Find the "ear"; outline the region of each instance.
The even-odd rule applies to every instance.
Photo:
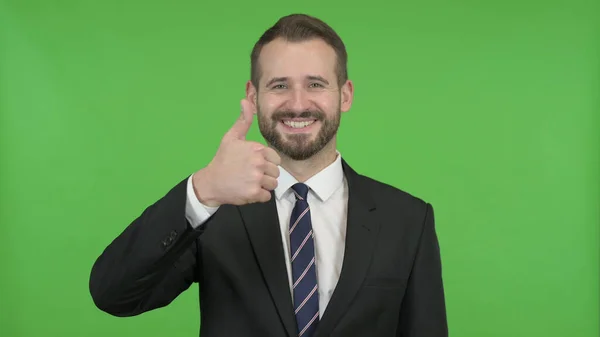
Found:
[[[350,110],[353,101],[354,89],[352,81],[348,80],[347,80],[345,84],[342,86],[340,91],[341,95],[340,100],[341,100],[340,105],[340,109],[342,112],[346,112]]]
[[[246,97],[251,104],[252,104],[253,110],[253,114],[257,114],[257,98],[258,100],[257,93],[258,95],[257,90],[250,80],[246,82]]]

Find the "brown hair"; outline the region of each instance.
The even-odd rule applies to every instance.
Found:
[[[341,87],[348,79],[347,64],[347,54],[345,46],[343,42],[336,32],[328,25],[318,18],[303,14],[292,14],[281,18],[260,37],[253,49],[251,55],[251,81],[257,89],[260,76],[260,71],[258,63],[258,59],[263,46],[278,38],[282,38],[290,42],[301,42],[317,38],[321,39],[335,50],[337,57],[337,62],[336,69],[338,85]]]

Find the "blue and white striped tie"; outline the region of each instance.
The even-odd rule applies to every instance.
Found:
[[[298,336],[309,337],[313,335],[319,320],[319,302],[316,271],[315,248],[313,238],[313,233],[309,206],[307,202],[308,186],[302,183],[296,183],[292,188],[296,197],[296,203],[292,213],[289,229],[292,267],[293,291],[294,305],[298,331]]]

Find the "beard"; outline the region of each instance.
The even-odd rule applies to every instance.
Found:
[[[322,150],[333,138],[336,134],[340,124],[341,112],[338,106],[337,112],[333,117],[327,118],[326,114],[319,110],[313,110],[305,111],[299,114],[289,111],[276,111],[269,117],[264,116],[260,110],[260,106],[257,104],[257,117],[260,132],[268,144],[280,153],[294,160],[299,161],[308,159]],[[321,127],[315,139],[311,140],[312,134],[290,134],[284,135],[276,129],[283,118],[301,118],[314,119],[321,123]]]

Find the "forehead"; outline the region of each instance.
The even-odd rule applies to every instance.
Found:
[[[314,39],[298,42],[291,42],[280,39],[276,39],[264,46],[259,57],[259,62],[261,73],[261,83],[273,77],[288,77],[292,79],[300,79],[309,76],[321,76],[332,81],[335,77],[335,68],[337,60],[335,50],[321,39]]]

